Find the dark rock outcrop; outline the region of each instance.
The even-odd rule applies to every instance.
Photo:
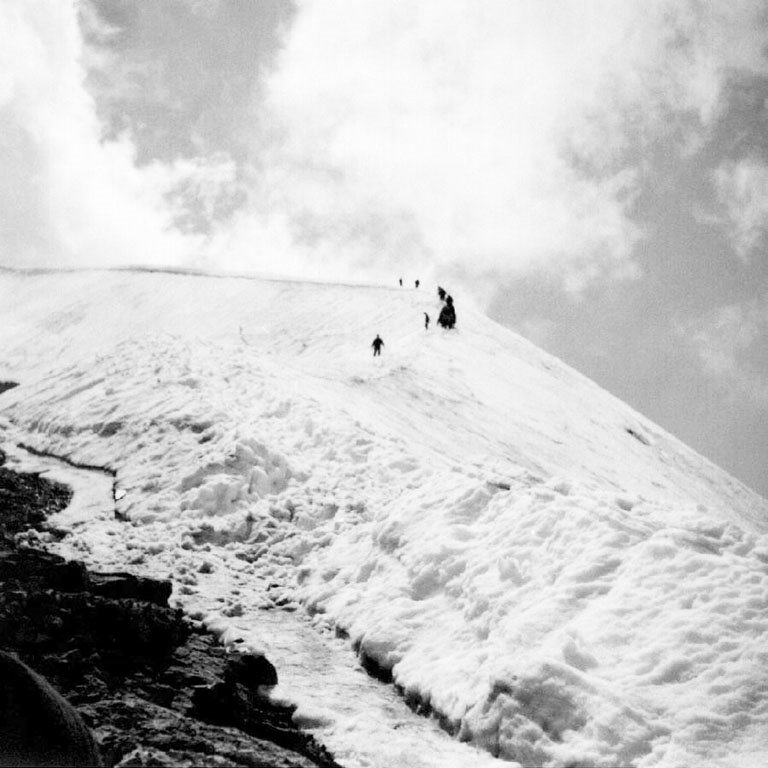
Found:
[[[101,766],[102,762],[92,735],[75,709],[43,678],[14,656],[0,650],[0,766]]]
[[[264,657],[252,656],[237,656],[227,662],[223,675],[224,680],[211,686],[200,686],[195,689],[192,699],[192,710],[197,717],[211,724],[235,727],[256,737],[311,756],[321,764],[326,756],[321,752],[313,754],[307,751],[303,735],[298,733],[292,723],[290,710],[277,710],[260,694],[259,687],[275,685],[277,678],[275,669]]]
[[[70,489],[61,484],[45,480],[33,473],[16,473],[0,465],[0,534],[10,538],[15,534],[28,529],[41,527],[48,515],[63,510],[70,502],[72,493]]]
[[[124,574],[92,574],[82,565],[50,553],[17,545],[15,536],[31,527],[41,528],[47,515],[66,506],[71,496],[69,489],[32,474],[18,474],[0,467],[0,647],[14,652],[37,673],[44,676],[76,709],[92,729],[106,765],[326,766],[337,765],[323,747],[293,725],[291,708],[272,704],[264,692],[277,683],[277,673],[268,660],[261,656],[228,654],[212,636],[195,631],[178,610],[167,605],[171,584]]]
[[[90,591],[102,597],[114,599],[135,599],[166,607],[172,592],[172,584],[167,581],[160,581],[119,572],[117,573],[93,573],[90,577]]]

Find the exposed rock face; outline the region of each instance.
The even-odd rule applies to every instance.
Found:
[[[69,504],[72,494],[69,488],[60,484],[44,480],[35,474],[15,473],[0,465],[0,535],[5,535],[6,538],[29,528],[41,526],[47,516],[64,509]]]
[[[14,535],[32,527],[39,527],[49,513],[64,508],[71,497],[68,489],[34,475],[18,474],[0,467],[0,647],[11,650],[66,697],[92,729],[106,765],[337,766],[323,747],[293,725],[291,708],[271,704],[262,691],[278,681],[274,667],[264,657],[228,654],[212,637],[193,631],[179,610],[168,608],[169,584],[122,574],[90,574],[81,563],[69,562],[56,555],[15,545]]]
[[[98,766],[102,765],[93,737],[76,710],[41,677],[12,655],[0,651],[0,766]]]
[[[125,573],[90,573],[89,588],[92,593],[106,598],[117,599],[135,599],[166,607],[172,591],[171,582],[161,581],[140,577]]]

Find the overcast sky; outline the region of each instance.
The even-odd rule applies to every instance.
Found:
[[[401,276],[472,293],[494,317],[568,362],[758,490],[768,496],[768,29],[765,0],[300,0],[4,0],[0,5],[0,263],[13,266],[155,264],[392,282]]]

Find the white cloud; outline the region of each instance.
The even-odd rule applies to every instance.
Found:
[[[637,234],[623,213],[634,183],[632,173],[618,172],[596,180],[579,175],[557,150],[569,110],[578,100],[584,72],[559,66],[578,43],[568,22],[544,7],[488,3],[481,8],[464,2],[348,4],[304,2],[269,87],[268,109],[284,131],[284,139],[269,156],[263,181],[289,219],[296,240],[317,234],[353,263],[435,263],[441,267],[471,261],[476,270],[525,268],[545,260],[578,259],[597,253],[604,259],[624,259]]]
[[[82,44],[74,4],[50,0],[11,0],[0,5],[0,70],[2,77],[0,112],[0,238],[4,264],[37,264],[172,263],[183,259],[193,243],[172,228],[163,197],[165,182],[155,174],[146,174],[136,168],[134,147],[126,137],[102,143],[93,103],[84,86],[85,73],[81,64]]]
[[[315,276],[376,278],[398,274],[462,274],[485,285],[496,274],[545,269],[575,293],[594,280],[634,277],[633,249],[643,234],[632,219],[632,206],[644,180],[642,154],[683,113],[688,131],[681,153],[695,146],[695,131],[716,118],[722,87],[731,69],[761,70],[765,32],[762,2],[701,3],[697,0],[518,0],[443,0],[354,2],[302,0],[264,89],[254,73],[254,104],[237,113],[251,121],[231,130],[251,136],[250,159],[236,166],[226,147],[199,147],[207,156],[137,166],[135,140],[130,132],[105,141],[93,101],[86,90],[86,65],[102,76],[112,65],[108,42],[118,32],[91,13],[81,20],[104,45],[86,51],[77,25],[76,0],[6,0],[0,7],[0,233],[4,263],[174,263],[204,256],[209,265]],[[120,61],[112,91],[104,82],[98,89],[114,108],[136,82],[130,62]],[[155,96],[171,92],[158,64]],[[195,4],[215,22],[220,4]]]
[[[678,151],[690,151],[696,130],[715,118],[723,85],[731,68],[760,69],[765,32],[757,23],[763,4],[747,0],[715,8],[693,0],[637,2],[544,0],[510,3],[506,0],[349,3],[339,0],[303,0],[270,81],[264,114],[279,127],[280,140],[259,154],[260,176],[239,226],[247,239],[241,244],[237,229],[224,232],[228,253],[245,253],[259,242],[264,267],[277,243],[302,253],[295,266],[319,271],[327,259],[348,270],[434,269],[441,272],[470,264],[476,275],[546,268],[560,274],[567,289],[577,292],[593,279],[635,276],[632,251],[642,234],[630,217],[645,149],[667,131],[674,115],[684,114],[690,127]]]
[[[768,407],[768,359],[765,354],[766,344],[768,337],[768,298],[744,303],[722,306],[696,321],[679,325],[678,333],[689,340],[701,361],[704,373],[723,387],[732,399],[746,397],[755,402]]]
[[[730,235],[736,254],[746,261],[763,244],[768,233],[768,167],[753,160],[743,160],[739,162],[730,162],[722,165],[716,170],[714,178],[716,188],[720,201],[725,205],[728,219],[726,227]]]

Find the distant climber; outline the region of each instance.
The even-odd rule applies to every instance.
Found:
[[[401,277],[399,280],[399,284],[402,288],[403,282],[402,278]]]
[[[446,296],[446,292],[442,287],[438,286],[437,293],[438,291],[439,300],[444,301]]]
[[[456,321],[456,313],[453,304],[453,300],[451,296],[447,296],[444,305],[441,310],[438,320],[438,324],[442,327],[448,329],[454,328]]]
[[[415,281],[415,286],[418,290],[420,283],[420,282],[417,278]]]
[[[378,334],[374,340],[371,345],[374,351],[372,356],[380,356],[381,347],[385,345],[383,341]]]
[[[428,329],[429,327],[430,319],[429,314],[425,312],[424,314],[425,318],[425,329]]]

